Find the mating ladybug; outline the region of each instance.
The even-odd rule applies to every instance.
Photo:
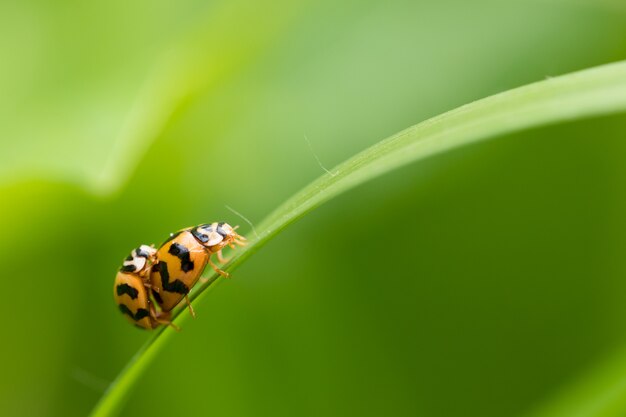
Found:
[[[211,260],[211,255],[216,254],[220,264],[225,262],[221,252],[224,247],[228,246],[234,249],[236,245],[245,245],[245,238],[236,233],[234,228],[226,223],[203,224],[176,232],[158,249],[157,254],[158,263],[151,269],[150,278],[154,298],[164,312],[170,312],[184,297],[192,315],[195,315],[188,300],[188,294],[200,277],[208,262],[216,272],[227,277],[227,273],[219,269]]]
[[[133,250],[129,256],[125,259],[122,266],[116,276],[114,286],[114,298],[119,307],[120,311],[126,316],[129,321],[139,327],[146,329],[154,329],[160,324],[171,324],[169,318],[171,313],[167,312],[157,312],[153,304],[150,300],[148,288],[152,286],[149,283],[150,271],[157,258],[157,252],[155,248],[146,245],[143,245]]]

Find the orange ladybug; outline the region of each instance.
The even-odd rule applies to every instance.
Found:
[[[114,287],[114,297],[119,309],[130,322],[138,327],[151,330],[162,324],[170,324],[170,312],[157,312],[153,304],[150,300],[150,294],[148,288],[150,288],[149,279],[151,269],[156,260],[156,249],[146,245],[142,245],[132,251],[130,255],[124,260],[123,264],[115,278]]]
[[[219,269],[211,260],[211,255],[216,254],[219,262],[224,264],[225,260],[222,255],[222,249],[227,246],[234,249],[236,245],[245,245],[245,238],[236,233],[234,228],[228,224],[215,222],[210,224],[203,224],[193,227],[184,229],[170,235],[170,238],[156,251],[157,262],[152,268],[150,274],[150,281],[152,285],[152,293],[154,298],[164,312],[170,312],[184,297],[192,315],[195,315],[188,300],[188,294],[199,279],[207,263],[222,276],[228,277],[227,273]]]

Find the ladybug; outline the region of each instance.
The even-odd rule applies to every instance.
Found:
[[[151,330],[162,324],[170,324],[170,312],[157,312],[153,304],[150,300],[150,294],[148,290],[151,286],[149,283],[150,271],[157,258],[157,252],[155,248],[145,245],[135,248],[124,261],[115,278],[114,289],[114,298],[120,310],[129,321],[138,327]]]
[[[150,279],[154,298],[164,312],[170,312],[184,297],[192,315],[195,316],[187,295],[199,279],[208,262],[217,273],[228,278],[229,274],[221,270],[212,262],[211,255],[216,254],[219,262],[224,264],[225,260],[222,255],[222,249],[227,246],[234,249],[236,245],[245,245],[245,238],[236,233],[234,228],[228,224],[215,222],[210,224],[202,224],[194,227],[186,228],[170,235],[169,239],[158,249],[157,254],[158,261],[151,270]]]

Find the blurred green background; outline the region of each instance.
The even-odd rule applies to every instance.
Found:
[[[389,135],[456,106],[533,81],[626,58],[626,5],[622,0],[444,1],[119,1],[8,1],[0,2],[0,249],[3,325],[0,361],[0,416],[83,416],[149,335],[132,327],[121,317],[112,300],[112,279],[122,259],[139,243],[160,243],[170,232],[189,225],[218,220],[243,223],[223,206],[229,205],[256,222],[322,172],[303,136],[328,168]],[[196,306],[197,314],[158,356],[133,394],[122,415],[295,416],[525,416],[626,345],[626,188],[626,114],[527,131],[433,158],[392,173],[337,198],[287,229]]]

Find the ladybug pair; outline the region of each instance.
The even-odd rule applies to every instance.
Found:
[[[236,233],[234,228],[227,224],[214,222],[184,229],[173,234],[162,244],[158,250],[150,246],[142,245],[131,252],[116,275],[114,287],[114,296],[120,310],[130,322],[141,328],[153,329],[162,324],[171,325],[176,328],[171,322],[171,311],[184,297],[191,313],[195,316],[188,297],[190,291],[199,279],[207,263],[220,275],[228,277],[227,273],[218,268],[210,258],[215,253],[220,263],[225,263],[221,250],[227,246],[234,249],[236,245],[245,245],[245,238]],[[150,294],[159,306],[160,312],[156,308]]]

